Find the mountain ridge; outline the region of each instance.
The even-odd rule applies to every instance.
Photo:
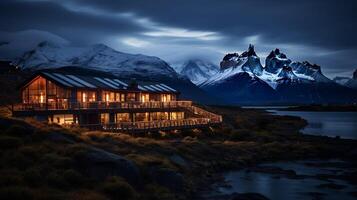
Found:
[[[229,53],[224,56],[220,64],[220,71],[198,86],[209,92],[224,96],[226,101],[234,103],[250,102],[253,103],[263,103],[269,101],[279,104],[294,103],[302,103],[306,104],[315,103],[352,103],[356,102],[357,96],[352,93],[348,88],[339,85],[325,76],[322,71],[319,65],[309,63],[308,61],[300,62],[293,62],[284,54],[278,49],[272,50],[266,59],[266,67],[262,67],[260,59],[254,50],[254,45],[249,45],[248,50],[241,54],[237,53]],[[333,93],[339,94],[340,99],[330,94]],[[261,94],[272,98],[268,99],[261,96]],[[269,85],[271,89],[267,89],[265,85]],[[324,91],[329,89],[330,93]]]

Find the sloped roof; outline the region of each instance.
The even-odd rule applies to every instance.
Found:
[[[178,91],[165,84],[161,83],[146,82],[140,81],[136,81],[138,87],[134,89],[130,87],[129,81],[125,80],[121,80],[115,77],[109,76],[104,76],[100,74],[96,75],[89,75],[77,74],[72,72],[50,71],[41,71],[37,73],[36,72],[35,77],[39,75],[44,77],[56,83],[57,84],[67,88],[90,89],[116,90],[130,90],[150,92],[164,93],[178,93]],[[34,77],[31,78],[31,79],[25,82],[25,84],[29,83]]]

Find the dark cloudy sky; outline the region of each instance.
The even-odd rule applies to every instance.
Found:
[[[279,0],[273,1],[259,0],[115,0],[0,0],[0,36],[5,39],[16,35],[20,40],[19,44],[32,43],[42,37],[47,38],[60,38],[74,45],[87,45],[97,43],[104,43],[119,51],[134,53],[141,53],[160,57],[172,64],[177,64],[190,57],[195,58],[203,58],[218,63],[225,53],[235,51],[240,53],[246,49],[249,43],[255,44],[258,55],[263,58],[274,48],[279,48],[293,60],[301,61],[307,60],[321,65],[324,73],[330,77],[338,75],[351,75],[352,71],[357,68],[357,0]]]

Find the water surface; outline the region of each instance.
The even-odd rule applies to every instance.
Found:
[[[226,181],[230,187],[221,187],[218,189],[221,194],[244,193],[258,193],[275,200],[298,199],[314,199],[337,200],[348,200],[357,199],[351,193],[357,190],[356,186],[351,185],[344,181],[345,180],[335,179],[321,180],[317,178],[293,178],[282,175],[248,171],[249,170],[242,170],[238,171],[233,171],[225,174],[224,176]],[[264,166],[277,166],[285,169],[294,170],[299,175],[308,175],[313,176],[319,174],[326,174],[337,175],[342,173],[342,169],[333,167],[319,168],[304,165],[302,162],[290,162],[286,163],[267,164]],[[321,188],[318,186],[328,183],[337,184],[344,187],[343,189]]]
[[[357,112],[325,112],[303,111],[283,111],[271,109],[266,110],[277,115],[281,115],[298,116],[308,121],[308,125],[301,131],[306,134],[321,135],[333,137],[339,136],[342,138],[357,139]]]

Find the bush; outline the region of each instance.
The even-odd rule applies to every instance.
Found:
[[[23,143],[24,142],[20,139],[15,137],[7,136],[1,136],[0,139],[0,148],[3,149],[11,149],[16,148],[22,145]]]
[[[20,172],[16,170],[1,170],[0,173],[0,188],[9,186],[14,185],[21,185],[23,182],[23,180]]]
[[[6,152],[4,153],[2,158],[1,161],[2,166],[5,166],[9,168],[25,169],[32,165],[33,163],[33,161],[25,156],[21,153],[17,151],[12,151],[10,152]]]
[[[33,195],[29,189],[24,187],[21,187],[16,186],[12,187],[6,187],[0,188],[0,200],[29,200],[33,199]]]
[[[6,136],[7,135],[22,136],[30,134],[32,134],[33,130],[23,126],[19,125],[14,124],[16,125],[11,125],[5,132]]]
[[[37,168],[29,168],[31,169],[27,169],[23,174],[24,179],[27,183],[28,185],[33,186],[37,186],[41,185],[42,181],[42,178],[40,170]]]
[[[230,140],[235,141],[241,141],[248,140],[252,138],[252,134],[251,131],[243,129],[244,130],[237,130],[232,133],[231,132],[230,139]]]
[[[73,192],[72,192],[67,199],[72,200],[108,200],[108,198],[102,194],[98,193],[94,191],[86,190],[77,190]]]
[[[145,188],[145,199],[156,200],[171,200],[176,199],[174,194],[168,189],[164,187],[158,185],[152,184],[150,185],[146,185]]]
[[[28,158],[31,158],[33,160],[37,160],[44,155],[41,152],[41,147],[35,146],[22,146],[19,150],[22,154]]]
[[[84,178],[81,174],[76,171],[72,169],[70,169],[66,170],[63,174],[63,176],[66,181],[67,182],[72,185],[78,186],[79,185],[83,184],[84,180]]]
[[[63,189],[67,188],[68,184],[67,183],[64,179],[63,176],[58,172],[54,171],[50,173],[49,173],[46,178],[47,179],[47,183],[51,186],[55,187],[56,188]]]
[[[136,195],[135,196],[135,191],[128,183],[117,177],[111,177],[102,185],[101,190],[103,192],[109,197],[112,199],[116,200],[135,199]]]

